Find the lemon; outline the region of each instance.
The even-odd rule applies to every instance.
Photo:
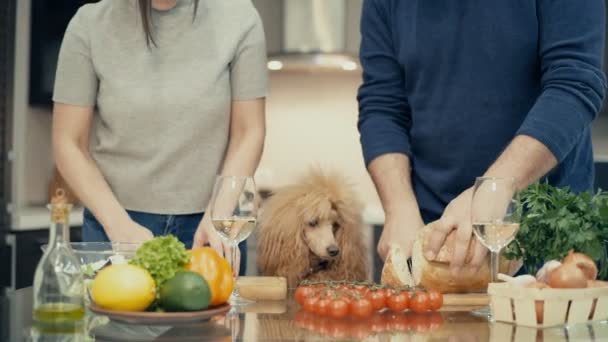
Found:
[[[137,266],[126,264],[118,264],[109,266],[98,273],[94,280],[91,290],[93,300],[97,306],[110,310],[125,311],[143,311],[151,305],[156,297],[156,287],[155,282],[148,271]]]

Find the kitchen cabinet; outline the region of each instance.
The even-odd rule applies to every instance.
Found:
[[[7,250],[9,254],[6,260],[10,260],[10,264],[8,268],[0,272],[6,273],[10,272],[8,277],[2,279],[11,279],[10,283],[6,284],[7,288],[18,289],[31,286],[35,269],[42,254],[42,246],[48,242],[48,230],[43,229],[32,230],[17,232],[13,232],[5,237],[7,248],[3,248],[3,251]],[[72,242],[82,242],[81,227],[72,227],[70,235]]]

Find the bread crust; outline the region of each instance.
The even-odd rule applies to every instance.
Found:
[[[416,285],[431,289],[436,289],[444,293],[462,293],[485,292],[490,281],[490,259],[488,254],[478,272],[455,276],[451,274],[449,263],[452,257],[455,238],[455,231],[450,234],[438,254],[436,261],[430,261],[425,258],[423,252],[431,230],[427,227],[420,231],[418,238],[414,243],[412,251],[412,272],[399,272],[395,264],[400,263],[394,259],[405,258],[400,249],[392,249],[388,256],[382,272],[382,283],[392,286]],[[499,272],[511,275],[515,274],[521,266],[521,261],[510,261],[501,256],[499,263]],[[467,254],[466,262],[471,261],[474,239],[472,237]]]

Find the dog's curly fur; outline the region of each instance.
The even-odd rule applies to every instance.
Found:
[[[328,174],[314,169],[299,182],[277,189],[263,205],[259,221],[257,259],[258,268],[262,275],[287,277],[288,287],[294,287],[304,280],[350,280],[363,281],[368,278],[366,253],[362,237],[363,224],[361,215],[362,207],[351,187],[338,174]],[[315,267],[323,258],[318,256],[309,245],[310,239],[305,238],[305,229],[311,229],[310,220],[326,220],[333,215],[336,224],[333,237],[340,251],[336,258],[331,258],[325,269],[315,271]]]

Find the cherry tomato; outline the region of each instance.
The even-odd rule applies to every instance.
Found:
[[[341,284],[343,285],[338,285],[336,288],[337,291],[340,291],[345,292],[350,290],[350,286],[349,286],[345,284]]]
[[[372,303],[372,308],[377,311],[385,308],[387,303],[386,304],[386,299],[385,292],[382,290],[377,290],[375,291],[371,291],[367,293],[366,298],[367,299]]]
[[[387,289],[383,289],[384,293],[387,298],[395,293],[395,290],[391,288],[385,288]]]
[[[343,318],[347,316],[349,312],[349,304],[344,300],[339,298],[331,301],[329,309],[329,315],[334,318],[339,319]]]
[[[407,309],[409,304],[408,296],[406,292],[398,292],[388,297],[386,301],[388,306],[392,311],[399,312],[403,311]]]
[[[321,298],[315,302],[314,307],[314,311],[317,315],[324,316],[328,314],[329,312],[329,307],[331,303],[331,300],[327,298]]]
[[[422,313],[428,311],[430,307],[429,302],[429,296],[427,292],[421,291],[417,291],[414,295],[410,303],[410,307],[414,312],[418,313]]]
[[[369,288],[361,285],[357,285],[359,286],[355,286],[352,290],[352,293],[356,294],[363,297],[364,296],[366,295],[369,290]]]
[[[298,304],[303,305],[306,298],[311,296],[315,294],[315,289],[309,286],[301,286],[296,289],[295,294],[295,299]]]
[[[304,301],[303,306],[304,310],[308,312],[315,312],[315,305],[318,300],[318,298],[314,296],[310,296],[312,297],[307,297]]]
[[[359,318],[365,318],[369,317],[372,313],[373,309],[371,302],[368,299],[362,298],[355,301],[351,304],[351,313],[354,317]]]
[[[348,293],[343,293],[338,297],[347,303],[349,307],[350,307],[355,299],[354,298],[352,294]]]
[[[441,292],[440,291],[432,289],[427,291],[429,299],[429,309],[433,311],[437,311],[438,310],[442,307],[443,303],[443,296]]]

